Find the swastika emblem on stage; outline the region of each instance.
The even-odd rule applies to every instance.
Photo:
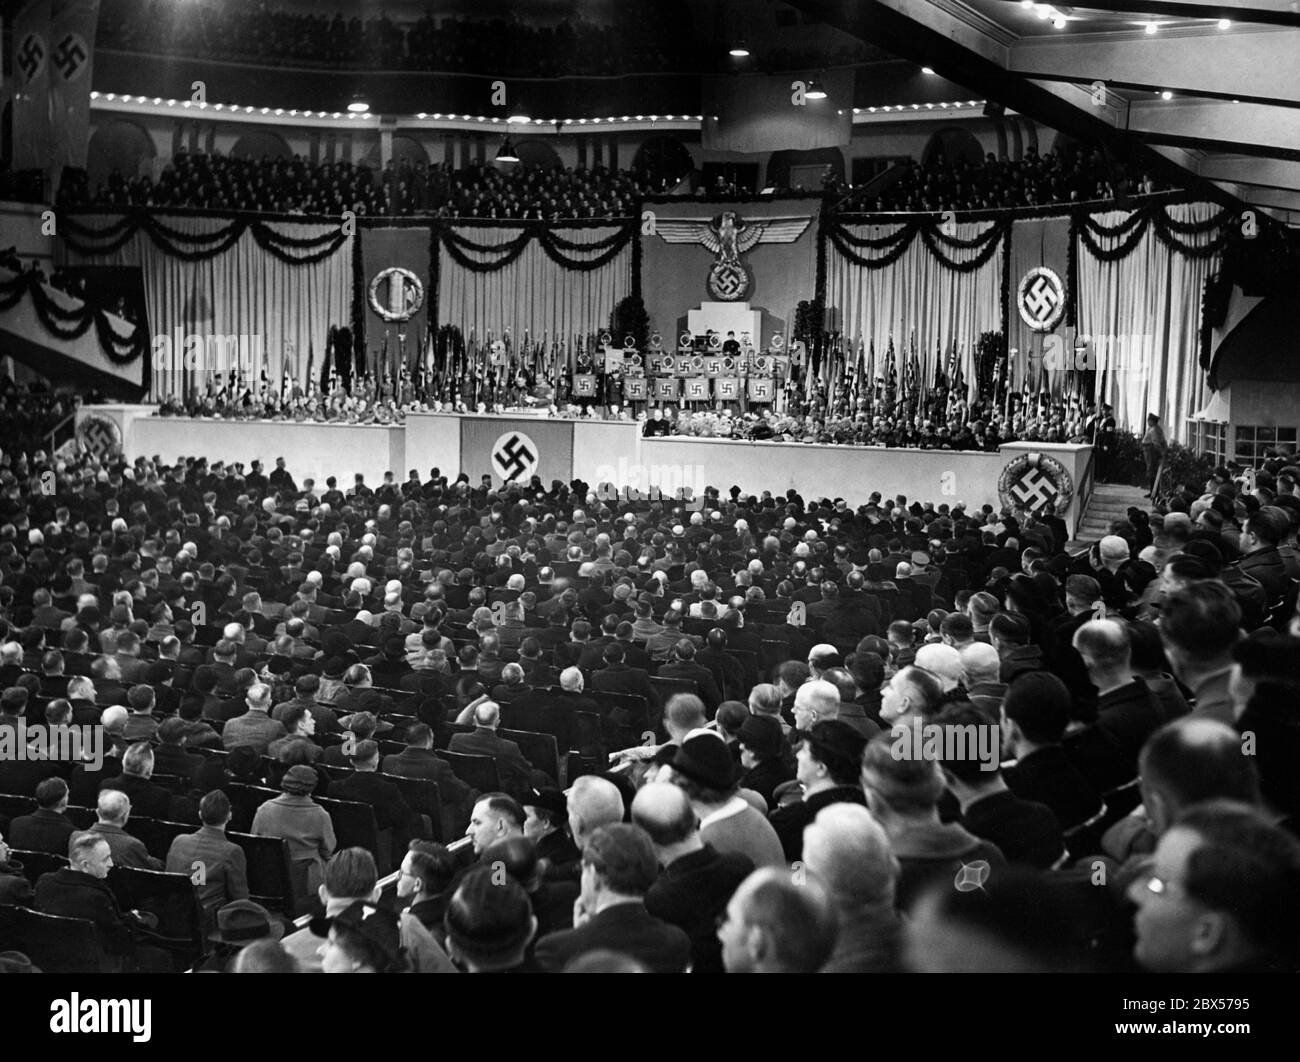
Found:
[[[1041,332],[1048,332],[1054,329],[1064,314],[1066,298],[1065,290],[1060,278],[1053,270],[1045,267],[1036,267],[1028,271],[1020,283],[1017,296],[1017,305],[1022,318],[1031,329]]]
[[[16,53],[17,66],[23,75],[25,83],[29,83],[41,73],[46,55],[45,43],[38,33],[30,33],[25,36]]]
[[[52,55],[53,64],[65,82],[74,81],[83,71],[90,56],[84,39],[76,33],[68,33],[57,44]]]
[[[493,445],[491,456],[493,471],[506,483],[529,479],[537,469],[540,460],[538,449],[532,440],[525,434],[515,431],[510,431],[501,435]]]
[[[115,423],[103,417],[91,416],[82,421],[77,428],[77,435],[82,451],[92,453],[101,457],[108,456],[118,451],[121,445],[121,431]]]
[[[1043,506],[1054,502],[1059,493],[1059,489],[1053,481],[1039,469],[1034,468],[1026,471],[1010,489],[1012,496],[1029,511],[1037,511]]]

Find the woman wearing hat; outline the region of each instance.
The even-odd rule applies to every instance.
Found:
[[[295,897],[299,903],[311,900],[322,883],[325,863],[334,852],[337,842],[329,814],[310,797],[317,785],[319,776],[315,770],[305,765],[295,765],[286,772],[281,782],[282,794],[262,804],[254,816],[251,833],[255,835],[280,837],[288,843]]]
[[[741,725],[739,732],[740,763],[745,772],[741,780],[741,787],[757,792],[767,803],[769,810],[773,810],[778,806],[774,791],[780,786],[793,780],[796,774],[795,758],[783,734],[780,722],[775,717],[750,714]]]

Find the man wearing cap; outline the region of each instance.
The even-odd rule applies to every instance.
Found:
[[[739,772],[728,744],[713,730],[696,730],[687,735],[680,745],[669,744],[660,748],[657,758],[668,767],[660,773],[659,780],[668,780],[682,788],[690,799],[700,820],[701,838],[720,852],[735,852],[747,856],[756,866],[779,865],[785,862],[779,837],[763,813],[739,792]],[[760,804],[763,800],[752,794]]]
[[[234,901],[247,900],[249,894],[246,857],[242,848],[227,839],[226,833],[231,817],[230,800],[222,790],[216,789],[206,794],[199,803],[199,814],[202,825],[195,833],[178,836],[172,841],[165,864],[166,872],[187,874],[195,884],[196,894],[206,919],[211,921],[219,908]]]
[[[775,809],[770,817],[787,861],[797,861],[801,855],[804,829],[822,808],[838,802],[866,803],[859,781],[861,755],[867,740],[849,725],[834,718],[816,723],[807,731],[796,755],[796,777],[803,790],[803,800]]]
[[[281,795],[261,804],[255,813],[250,833],[255,835],[280,837],[288,843],[295,897],[299,903],[307,902],[321,884],[326,860],[334,853],[337,842],[329,814],[311,798],[320,778],[315,770],[303,765],[295,765],[287,771],[281,781]]]
[[[733,892],[755,867],[749,858],[737,853],[720,854],[701,839],[697,816],[688,798],[679,787],[663,783],[650,783],[638,792],[632,804],[632,820],[648,834],[663,872],[645,896],[647,912],[685,930],[692,941],[692,973],[722,973],[721,950],[715,931],[717,917],[723,913]]]
[[[212,955],[197,968],[202,972],[236,972],[234,968],[244,950],[252,945],[262,942],[277,944],[283,936],[285,928],[284,922],[259,904],[245,898],[229,902],[214,913],[214,927],[207,939],[215,945]]]
[[[535,845],[538,859],[548,864],[565,865],[579,859],[580,853],[566,829],[568,821],[568,805],[564,793],[558,789],[548,787],[540,790],[534,790],[522,803],[526,817],[522,834]]]
[[[658,877],[659,869],[653,844],[643,829],[636,826],[617,823],[597,829],[585,843],[582,856],[581,893],[574,909],[574,928],[550,934],[538,941],[535,954],[538,965],[547,972],[561,971],[569,961],[597,948],[607,948],[640,961],[654,972],[681,973],[687,968],[692,952],[690,937],[681,929],[649,914],[644,898]]]

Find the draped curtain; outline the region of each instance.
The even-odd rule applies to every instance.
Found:
[[[527,227],[454,226],[448,230],[438,267],[438,321],[457,325],[467,338],[472,331],[481,342],[489,331],[498,338],[508,328],[515,343],[520,342],[526,329],[535,342],[548,332],[553,341],[605,329],[617,302],[632,292],[633,239],[625,239],[626,226],[568,228],[548,225],[546,239],[531,238]],[[570,258],[576,268],[569,268],[555,260],[557,253]]]
[[[60,245],[66,265],[138,266],[142,268],[150,328],[154,338],[152,400],[204,389],[211,374],[244,368],[255,390],[262,372],[277,391],[285,374],[306,384],[311,360],[318,374],[330,327],[349,322],[353,285],[352,240],[337,224],[276,223],[233,226],[229,218],[173,216],[130,227],[118,216],[82,217]],[[202,353],[184,341],[190,334],[203,338]],[[215,335],[238,337],[235,343],[209,341]],[[159,346],[160,337],[183,339]]]
[[[955,342],[962,374],[969,385],[976,379],[973,359],[975,342],[983,331],[1002,332],[1002,260],[1005,253],[1004,226],[998,222],[959,223],[942,235],[937,226],[908,222],[901,224],[834,224],[827,247],[825,304],[838,311],[837,329],[856,355],[859,338],[868,352],[874,342],[876,376],[886,373],[885,353],[892,335],[900,359],[910,355],[913,335],[917,345],[921,387],[930,387],[937,366],[947,373],[952,346]]]
[[[1203,406],[1210,393],[1198,357],[1201,293],[1207,278],[1216,270],[1227,235],[1223,208],[1205,202],[1165,206],[1152,213],[1115,211],[1092,215],[1080,224],[1077,272],[1077,323],[1079,332],[1110,347],[1110,362],[1099,353],[1099,367],[1110,365],[1095,375],[1098,399],[1113,404],[1118,425],[1142,432],[1148,412],[1159,414],[1170,438],[1186,438],[1185,417]]]

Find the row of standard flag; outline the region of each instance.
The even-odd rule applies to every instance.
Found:
[[[30,0],[20,5],[12,23],[11,66],[13,77],[13,170],[45,170],[48,194],[50,198],[64,166],[84,168],[87,152],[94,49],[100,0]]]
[[[830,393],[838,383],[852,402],[869,398],[879,399],[892,392],[897,400],[904,401],[925,395],[928,390],[941,388],[962,399],[967,398],[967,385],[961,359],[954,341],[945,363],[942,350],[936,350],[933,361],[934,373],[932,383],[928,381],[927,366],[923,366],[914,332],[908,349],[898,353],[891,333],[884,356],[878,359],[874,341],[865,344],[860,337],[855,346],[837,333],[826,337],[819,361],[804,379],[805,392],[808,397],[819,384]]]

